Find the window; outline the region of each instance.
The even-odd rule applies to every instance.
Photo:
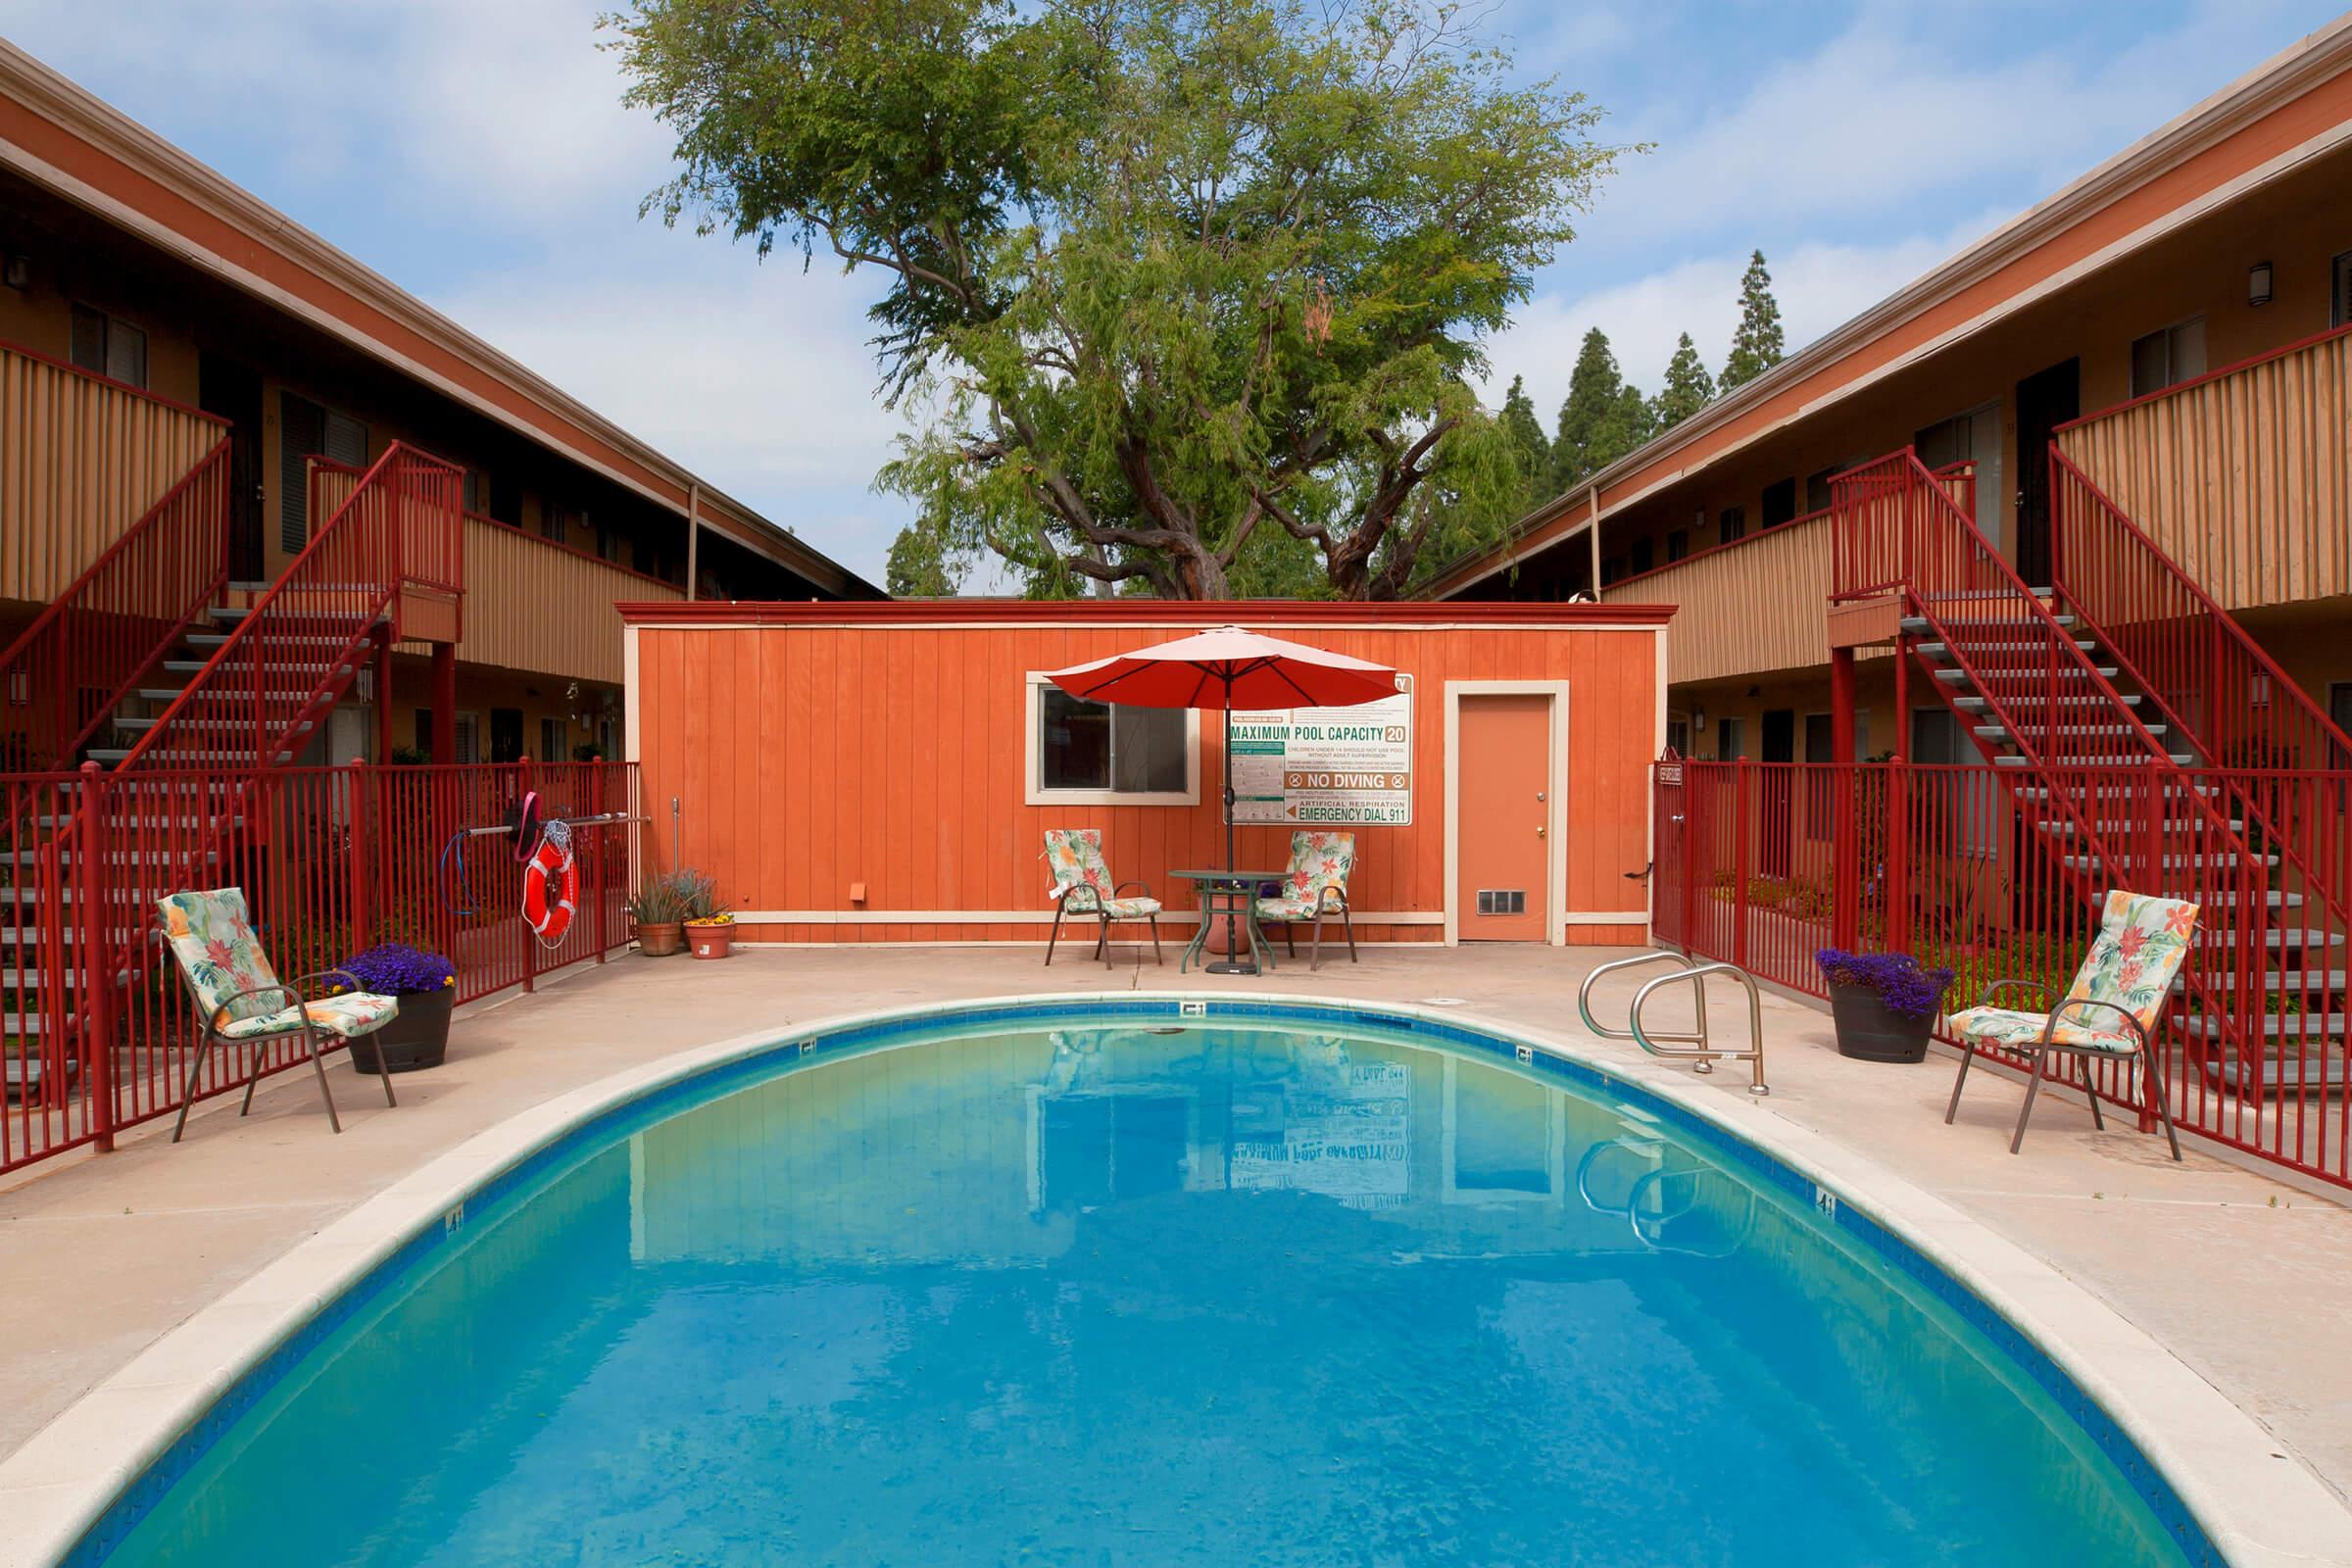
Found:
[[[539,721],[539,759],[550,762],[568,760],[568,748],[565,741],[566,726],[563,719],[544,715]]]
[[[1678,756],[1685,757],[1690,756],[1690,720],[1686,714],[1670,713],[1667,721],[1666,746]]]
[[[1723,510],[1719,514],[1719,542],[1728,543],[1742,538],[1745,528],[1745,506],[1735,506]]]
[[[2352,734],[2352,682],[2332,682],[2328,688],[2328,715],[2339,728]],[[2352,757],[2338,756],[2325,760],[2323,765],[2331,769],[2352,768]]]
[[[85,305],[76,304],[72,307],[72,362],[79,368],[136,387],[147,387],[147,336],[143,329]]]
[[[1654,542],[1647,537],[1633,542],[1630,548],[1632,574],[1639,574],[1652,569],[1654,563]]]
[[[1834,466],[1818,470],[1805,478],[1805,508],[1807,514],[1827,511],[1833,504],[1831,481],[1838,468]]]
[[[2132,394],[2136,398],[2204,374],[2206,368],[2205,319],[2201,316],[2142,336],[2132,344]]]
[[[1716,726],[1716,760],[1729,760],[1744,757],[1743,722],[1740,717],[1720,717]]]
[[[1193,710],[1107,705],[1075,699],[1036,672],[1028,680],[1028,804],[1198,804],[1198,718]]]
[[[642,574],[650,576],[657,575],[657,563],[651,541],[643,537],[632,538],[630,555],[632,569]]]
[[[1824,842],[1834,835],[1836,770],[1819,766],[1806,768],[1804,823],[1807,838]],[[1803,720],[1803,761],[1815,764],[1836,762],[1833,713],[1806,713]]]
[[[540,534],[545,539],[562,544],[568,542],[569,519],[570,514],[568,509],[558,503],[549,502],[542,505],[540,524]]]
[[[1666,560],[1671,563],[1685,559],[1689,554],[1689,530],[1678,529],[1669,532],[1666,539]]]
[[[451,760],[460,763],[472,763],[480,761],[480,717],[477,713],[461,712],[456,715],[455,732],[455,756]]]
[[[414,749],[429,760],[440,760],[431,757],[433,742],[432,715],[431,710],[420,707],[413,710],[413,739]]]
[[[2352,323],[2352,250],[2333,256],[2330,267],[2331,286],[2329,323],[2331,327]]]
[[[522,523],[522,492],[519,483],[510,477],[495,474],[490,477],[488,515],[492,520],[518,529]]]
[[[1962,461],[1974,463],[1975,522],[1988,539],[1999,541],[2001,534],[2002,414],[2000,401],[1996,400],[1916,430],[1913,443],[1922,466],[1936,470]]]
[[[312,520],[309,515],[309,457],[320,456],[354,467],[365,467],[368,454],[368,437],[367,424],[292,392],[281,390],[279,416],[280,497],[280,545],[289,554],[298,553],[308,544]]]
[[[487,484],[487,476],[477,469],[469,467],[464,470],[462,507],[465,512],[482,515],[485,511]]]
[[[1627,558],[1621,556],[1604,558],[1601,570],[1601,585],[1605,587],[1627,576]]]
[[[595,523],[595,552],[600,559],[616,563],[620,557],[621,536],[601,519]]]
[[[1761,523],[1766,528],[1774,527],[1793,519],[1796,514],[1796,480],[1788,476],[1766,487],[1761,496]]]

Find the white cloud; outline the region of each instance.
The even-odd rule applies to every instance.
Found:
[[[1497,407],[1514,374],[1524,377],[1529,395],[1547,423],[1567,392],[1569,376],[1586,331],[1596,325],[1605,332],[1626,377],[1649,393],[1657,389],[1680,333],[1690,332],[1711,374],[1720,370],[1738,322],[1740,283],[1749,253],[1739,250],[1688,260],[1633,280],[1578,295],[1543,294],[1520,312],[1511,328],[1492,342],[1485,401]],[[1791,354],[1925,272],[1994,226],[2000,216],[1988,214],[1942,234],[1910,236],[1877,246],[1810,243],[1766,260]]]

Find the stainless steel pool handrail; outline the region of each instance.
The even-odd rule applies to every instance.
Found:
[[[1745,1060],[1751,1063],[1750,1095],[1762,1098],[1770,1093],[1764,1077],[1764,1046],[1759,989],[1752,975],[1737,965],[1719,961],[1691,962],[1688,956],[1670,952],[1647,953],[1598,965],[1586,976],[1578,995],[1579,1012],[1586,1027],[1601,1038],[1631,1041],[1648,1054],[1662,1058],[1690,1060],[1695,1072],[1710,1073],[1716,1060]],[[1718,973],[1729,975],[1746,988],[1751,1036],[1744,1050],[1720,1050],[1712,1047],[1705,993],[1705,976]],[[1637,992],[1630,1006],[1628,1026],[1622,1030],[1605,1027],[1593,1017],[1590,1001],[1594,984],[1603,976],[1619,970],[1667,960],[1680,965],[1676,972],[1648,981]],[[1642,1011],[1652,994],[1662,987],[1689,981],[1694,989],[1696,1031],[1685,1035],[1643,1029]]]

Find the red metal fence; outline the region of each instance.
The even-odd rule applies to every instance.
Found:
[[[0,767],[36,768],[64,765],[109,722],[122,690],[171,649],[190,620],[216,601],[228,580],[226,544],[230,442],[226,436],[81,573],[5,652],[0,654]]]
[[[2352,1111],[2348,1111],[2346,918],[2315,889],[2352,880],[2352,771],[2046,766],[2047,782],[1982,765],[1667,761],[1658,764],[1654,932],[1659,943],[1741,964],[1762,977],[1817,997],[1825,992],[1813,954],[1828,946],[1908,953],[1957,972],[1947,1007],[1974,1005],[1990,980],[2022,976],[2064,989],[2088,948],[2104,869],[2076,837],[2050,830],[2046,810],[2019,807],[2017,791],[2058,787],[2107,825],[2107,853],[2129,858],[2152,890],[2196,901],[2208,911],[2158,1036],[2156,1073],[2180,1127],[2332,1182],[2352,1185]],[[2267,857],[2248,858],[2229,822],[2176,808],[2181,788],[2272,803]],[[2129,1065],[2100,1064],[2089,1086],[2122,1105],[2138,1106]]]
[[[461,1002],[473,1001],[612,952],[633,938],[626,908],[640,815],[635,763],[525,763],[489,765],[102,771],[0,775],[0,808],[7,812],[0,862],[9,967],[1,971],[6,1097],[0,1107],[0,1171],[90,1143],[105,1148],[118,1130],[175,1112],[199,1035],[173,960],[153,942],[155,900],[182,888],[237,885],[246,891],[265,950],[282,979],[329,968],[373,941],[409,941],[451,957]],[[545,949],[519,915],[521,871],[510,836],[467,832],[500,824],[525,790],[539,793],[544,816],[622,819],[574,831],[580,885],[579,912],[560,946]],[[194,1098],[205,1099],[305,1061],[282,1036],[216,1050],[199,1068]]]

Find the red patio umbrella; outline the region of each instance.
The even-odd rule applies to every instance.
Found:
[[[1221,710],[1225,715],[1223,801],[1227,827],[1228,872],[1236,869],[1232,777],[1231,713],[1238,701],[1243,708],[1350,707],[1395,696],[1397,672],[1388,666],[1226,625],[1173,641],[1052,672],[1048,678],[1070,695],[1090,701],[1147,707]],[[1227,913],[1227,952],[1232,952],[1234,916]]]

